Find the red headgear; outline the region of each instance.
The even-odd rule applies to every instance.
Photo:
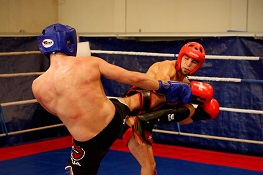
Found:
[[[201,66],[203,63],[205,59],[205,51],[202,45],[196,42],[189,42],[183,46],[180,51],[178,55],[178,59],[177,59],[175,67],[178,72],[181,68],[181,65],[182,57],[185,55],[197,61],[198,61],[198,65],[188,74],[190,75],[194,74]]]

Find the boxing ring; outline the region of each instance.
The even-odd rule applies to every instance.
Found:
[[[221,75],[213,76],[202,75],[202,69],[200,73],[195,76],[189,76],[190,80],[206,81],[212,84],[215,89],[215,98],[219,100],[220,106],[220,113],[218,117],[215,121],[209,121],[192,124],[189,126],[183,126],[179,127],[175,124],[167,126],[161,125],[157,125],[154,130],[154,139],[159,143],[176,144],[188,146],[197,144],[196,147],[204,146],[205,148],[217,150],[219,145],[219,150],[229,151],[227,146],[230,146],[230,151],[250,154],[263,155],[263,133],[262,128],[263,124],[262,120],[263,114],[262,108],[263,104],[263,97],[262,92],[263,82],[263,78],[259,79],[235,77],[232,78]],[[89,41],[91,46],[91,54],[103,58],[109,62],[129,69],[138,71],[145,72],[150,65],[155,62],[167,59],[174,59],[175,55],[170,52],[165,53],[165,50],[160,52],[150,52],[149,49],[156,50],[149,47],[149,43],[141,50],[137,48],[137,45],[142,45],[146,43],[138,44],[137,40],[133,43],[127,40],[127,44],[136,45],[135,51],[126,50],[122,49],[118,42],[122,44],[123,40],[115,39],[98,39],[86,37],[81,37],[82,42]],[[1,128],[0,138],[7,138],[11,136],[19,135],[29,133],[33,133],[37,131],[62,128],[65,130],[64,125],[57,120],[53,124],[36,127],[25,126],[27,127],[19,127],[15,131],[13,127],[10,131],[12,119],[7,121],[10,110],[5,113],[5,108],[10,108],[18,106],[21,108],[24,106],[33,105],[36,109],[37,102],[32,96],[30,86],[32,80],[43,73],[47,67],[48,62],[44,60],[44,66],[38,71],[10,73],[1,72],[0,79],[11,79],[23,77],[30,77],[27,90],[30,95],[25,99],[14,101],[9,101],[1,102],[1,116],[0,118]],[[219,92],[223,94],[229,89],[227,83],[236,86],[255,86],[258,93],[258,99],[262,100],[257,102],[256,109],[243,108],[224,106],[224,95],[216,94]],[[203,69],[207,69],[212,70],[211,61],[229,61],[237,63],[242,62],[257,64],[262,66],[262,55],[254,56],[243,56],[207,54]],[[238,130],[235,126],[231,127],[226,125],[232,114],[237,117],[231,120],[237,124],[244,121],[238,120],[244,116],[249,116],[249,119],[256,119],[259,129],[261,125],[261,131],[253,131],[253,127],[246,131],[246,137],[238,137],[240,134],[229,134],[226,130]],[[7,57],[10,59],[15,59],[22,56],[30,56],[34,55],[34,59],[45,59],[41,53],[35,47],[33,51],[24,51],[0,52],[0,58]],[[116,84],[103,80],[107,96],[121,96],[130,86]],[[102,47],[105,40],[109,40],[111,45],[116,45],[115,47],[111,46],[109,51]],[[177,43],[176,47],[177,51],[183,45]],[[237,96],[226,99],[230,102],[234,98],[241,98]],[[221,132],[220,126],[225,133],[215,134],[217,132]],[[126,65],[127,60],[134,65]],[[33,44],[35,42],[33,37],[30,41]],[[243,144],[239,146],[232,146],[239,143]],[[147,58],[155,58],[148,62]],[[206,126],[207,130],[200,130]],[[166,42],[162,48],[167,47]],[[2,145],[8,144],[2,141]],[[141,62],[142,58],[147,61]],[[254,125],[249,125],[244,127],[250,127]],[[68,133],[64,131],[63,136]],[[207,49],[207,53],[212,51]],[[125,61],[122,57],[127,57]],[[201,146],[196,143],[201,142]],[[214,148],[209,148],[210,144]],[[249,121],[248,124],[254,123]],[[115,61],[112,57],[116,57]],[[216,75],[215,71],[212,75]],[[215,133],[211,131],[216,130]],[[17,141],[15,138],[13,142]],[[243,148],[248,146],[250,148]],[[221,83],[224,83],[223,87]],[[187,129],[191,127],[193,129]]]
[[[227,43],[246,43],[232,38],[227,38],[222,41],[217,38],[204,38],[193,40],[203,44],[206,49],[206,61],[200,70],[193,76],[189,76],[190,80],[204,81],[212,84],[215,90],[215,98],[220,102],[220,114],[214,121],[204,121],[178,127],[177,123],[166,125],[156,125],[154,129],[154,147],[159,175],[190,174],[217,174],[215,173],[248,175],[263,174],[262,163],[263,147],[263,76],[261,72],[263,54],[252,49],[246,53],[240,53],[235,50],[250,50],[243,47],[236,49],[227,48]],[[50,114],[41,107],[35,99],[31,91],[31,85],[33,80],[44,72],[48,68],[49,62],[38,50],[35,36],[27,38],[8,38],[0,39],[0,87],[1,91],[0,106],[0,163],[1,173],[12,175],[17,174],[29,175],[38,174],[44,175],[49,174],[64,175],[65,173],[63,169],[70,150],[71,139],[64,125],[54,116]],[[166,42],[145,42],[124,40],[115,38],[100,38],[82,36],[79,41],[83,42],[90,41],[91,55],[98,56],[113,64],[132,70],[146,72],[149,66],[157,61],[167,60],[173,60],[180,48],[186,41]],[[125,146],[120,150],[120,145],[114,145],[103,162],[99,175],[109,174],[109,168],[115,174],[122,173],[124,169],[115,169],[119,166],[126,166],[125,170],[126,174],[138,174],[140,168]],[[102,79],[107,96],[121,96],[130,86]],[[263,41],[251,39],[252,47],[263,51]],[[234,153],[241,153],[247,155],[255,155],[255,157],[209,152],[211,150]],[[205,150],[194,151],[189,148],[201,148]],[[9,45],[5,42],[15,40]],[[16,153],[23,157],[15,157]],[[12,167],[15,163],[17,171]],[[232,51],[227,53],[224,49]],[[42,166],[48,166],[45,170]],[[121,144],[118,140],[116,144]]]

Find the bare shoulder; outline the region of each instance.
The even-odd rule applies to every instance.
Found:
[[[174,61],[175,62],[176,61],[170,60],[163,60],[165,61],[156,62],[151,66],[157,67],[161,67],[165,66],[165,67],[173,65],[175,65]]]
[[[101,58],[94,56],[90,56],[88,57],[84,58],[88,60],[87,61],[94,63],[101,64],[110,64]]]
[[[78,57],[74,59],[74,63],[75,62],[81,66],[88,67],[86,66],[90,67],[91,66],[96,67],[96,65],[103,64],[103,60],[101,58],[92,56],[89,56],[85,57]]]
[[[159,63],[162,65],[169,66],[173,66],[174,68],[176,61],[174,60],[165,60]]]

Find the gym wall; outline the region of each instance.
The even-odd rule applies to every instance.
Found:
[[[43,1],[27,0],[0,0],[0,33],[7,34],[15,34],[20,33],[25,34],[40,33],[43,28],[50,24],[58,22],[70,25],[76,28],[79,33],[90,33],[94,34],[103,33],[171,33],[200,33],[205,34],[222,32],[235,31],[258,33],[263,32],[263,25],[262,23],[263,13],[262,9],[263,5],[263,0],[187,0],[167,0],[163,1],[159,0],[103,0],[99,1],[95,0],[47,0]]]

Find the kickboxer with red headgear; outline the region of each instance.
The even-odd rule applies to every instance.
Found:
[[[213,98],[214,92],[213,88],[210,84],[203,82],[193,81],[190,83],[187,76],[192,75],[197,72],[205,61],[205,50],[201,44],[196,42],[187,42],[181,49],[176,60],[167,60],[154,63],[148,70],[146,74],[158,80],[183,82],[191,85],[190,86],[192,91],[192,102],[187,104],[181,101],[181,102],[173,103],[168,100],[161,105],[154,107],[154,101],[156,92],[154,91],[143,90],[139,88],[133,87],[128,91],[126,95],[131,95],[138,94],[139,99],[141,102],[141,109],[131,123],[133,123],[132,129],[128,129],[123,135],[123,140],[128,146],[131,152],[138,152],[134,155],[142,167],[148,167],[149,171],[151,171],[156,167],[153,157],[149,156],[149,152],[152,153],[151,149],[151,145],[153,141],[151,134],[152,130],[154,124],[162,124],[174,122],[179,122],[179,124],[188,124],[202,120],[208,120],[215,119],[219,113],[219,104],[217,100]],[[196,110],[191,103],[198,104]],[[135,141],[141,143],[136,147]],[[149,146],[143,147],[142,142]],[[158,173],[154,171],[156,175]]]

